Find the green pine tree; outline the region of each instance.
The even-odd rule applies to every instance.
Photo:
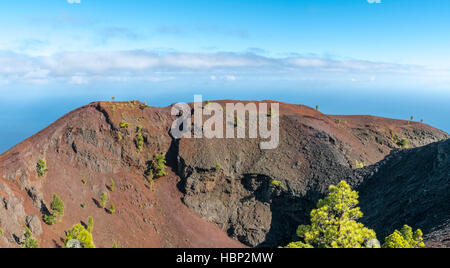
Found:
[[[91,215],[88,219],[88,223],[87,230],[88,232],[92,233],[94,228],[94,223],[93,218]]]
[[[101,200],[100,204],[102,208],[105,208],[108,201],[108,197],[106,193],[104,192],[103,191],[100,198]]]
[[[25,237],[25,239],[22,245],[23,248],[39,248],[39,246],[38,242],[34,237],[33,239],[32,233],[28,227],[24,227],[26,228],[26,231],[24,235]]]
[[[55,216],[63,217],[64,215],[64,204],[62,200],[61,200],[57,194],[53,194],[53,200],[51,204],[51,207],[52,211]]]
[[[393,234],[389,235],[385,240],[385,243],[381,246],[384,248],[421,248],[425,247],[423,240],[423,232],[419,229],[414,232],[410,226],[406,225],[399,231],[395,230]]]
[[[46,161],[45,160],[41,158],[38,162],[36,166],[36,170],[38,175],[38,177],[42,177],[49,171],[47,167]]]
[[[110,189],[113,193],[115,189],[115,184],[114,179],[111,178],[110,183]]]
[[[163,177],[168,175],[167,174],[166,169],[167,169],[165,155],[161,154],[156,154],[154,157],[153,161],[154,177],[157,178]]]
[[[350,186],[344,180],[336,186],[330,186],[329,191],[329,195],[324,199],[319,201],[316,209],[311,212],[311,225],[300,225],[297,231],[297,234],[303,241],[291,243],[286,247],[290,248],[358,248],[367,247],[368,242],[376,239],[376,235],[374,231],[365,227],[362,223],[357,222],[363,215],[358,206],[358,193],[351,190]]]
[[[67,246],[69,241],[74,240],[78,240],[81,244],[82,248],[95,248],[95,246],[93,240],[92,234],[87,230],[81,224],[77,224],[70,230],[66,232],[66,238],[64,242],[66,248]]]

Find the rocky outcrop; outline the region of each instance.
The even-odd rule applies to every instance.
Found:
[[[3,231],[3,242],[5,247],[7,246],[11,247],[16,246],[23,242],[24,236],[25,231],[23,227],[26,223],[26,215],[25,210],[23,206],[23,200],[15,195],[9,187],[4,183],[0,181],[0,227]]]
[[[384,160],[362,171],[366,178],[359,188],[361,199],[361,206],[365,216],[363,220],[365,224],[376,230],[380,238],[385,237],[395,229],[400,229],[405,223],[415,228],[420,228],[424,231],[426,241],[432,246],[450,246],[450,230],[449,226],[450,216],[450,139],[419,148],[394,152]]]
[[[394,132],[403,137],[414,138],[411,146],[420,145],[439,140],[445,137],[444,133],[431,134],[433,129],[423,128],[420,132],[410,123],[403,122],[399,127],[399,121],[384,119],[369,117],[364,117],[360,120],[372,120],[371,124],[367,124],[364,129],[354,118],[343,125],[335,119],[316,113],[314,117],[287,113],[281,116],[280,146],[276,150],[264,151],[259,149],[259,140],[224,140],[188,139],[179,141],[178,163],[183,181],[182,188],[185,194],[184,201],[187,206],[203,218],[216,224],[230,236],[249,246],[256,247],[277,247],[295,239],[295,232],[298,225],[308,223],[309,213],[319,199],[327,192],[329,185],[345,180],[354,186],[359,185],[367,175],[354,170],[386,156],[392,149],[397,150],[398,146],[392,138]],[[377,130],[377,135],[368,134],[372,128]],[[417,137],[413,133],[422,133]],[[366,154],[373,151],[372,155]]]

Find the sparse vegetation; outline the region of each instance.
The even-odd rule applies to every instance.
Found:
[[[423,232],[419,229],[414,232],[410,226],[406,225],[399,231],[395,230],[393,234],[389,235],[385,240],[385,243],[381,246],[384,248],[421,248],[425,247],[425,243],[423,241]]]
[[[114,205],[115,204],[111,204],[110,209],[109,210],[111,214],[114,214],[116,211],[116,209]]]
[[[113,248],[115,248],[113,249],[118,248],[118,246],[115,240],[113,240]]]
[[[51,210],[50,213],[43,216],[43,220],[46,224],[51,225],[55,225],[58,221],[58,217],[63,217],[64,215],[64,204],[57,194],[53,194],[53,199],[50,205]]]
[[[150,169],[145,172],[145,174],[146,180],[148,184],[149,189],[151,189],[152,191],[153,187],[154,177],[153,171],[154,170]]]
[[[64,215],[64,204],[62,200],[61,200],[57,194],[54,194],[53,196],[53,200],[51,204],[51,207],[53,215],[60,217],[63,217]]]
[[[140,105],[140,109],[143,110],[144,110],[151,107],[149,105],[148,106],[146,102],[144,102],[144,103]]]
[[[270,187],[275,188],[276,188],[280,187],[282,183],[281,182],[281,181],[276,180],[272,180],[270,183]]]
[[[4,232],[2,228],[0,228],[0,236],[3,236],[4,234]]]
[[[161,153],[162,154],[156,154],[153,158],[153,160],[148,162],[147,165],[147,169],[144,174],[145,177],[147,182],[150,189],[153,189],[153,185],[154,179],[157,179],[162,177],[167,176],[166,168],[167,170],[165,155]]]
[[[166,164],[166,160],[165,155],[161,153],[162,154],[156,154],[153,159],[153,167],[155,178],[159,178],[162,177],[167,176],[167,172],[166,171],[167,167]]]
[[[316,208],[311,213],[311,225],[302,225],[298,227],[297,234],[303,241],[294,242],[288,245],[287,248],[357,248],[366,247],[369,241],[377,238],[374,231],[364,227],[362,224],[357,222],[363,215],[358,206],[358,192],[352,191],[349,185],[344,181],[335,186],[330,186],[329,191],[329,195],[324,199],[319,201]]]
[[[76,240],[80,242],[82,248],[95,248],[92,235],[89,231],[85,229],[85,227],[80,224],[76,224],[72,229],[66,232],[66,238],[64,241],[65,246],[67,249],[69,241]]]
[[[366,166],[365,162],[360,162],[357,160],[355,160],[356,166],[354,166],[358,169],[361,169],[365,167],[366,167]]]
[[[24,235],[25,237],[25,239],[22,245],[23,248],[39,248],[39,246],[38,241],[34,238],[32,233],[28,227],[24,227],[26,228],[26,231]]]
[[[111,178],[110,183],[109,189],[113,192],[114,192],[115,188],[115,183],[113,178]]]
[[[85,186],[87,184],[87,180],[86,179],[82,179],[82,182]]]
[[[131,125],[129,123],[124,120],[122,120],[122,121],[119,126],[120,126],[120,128],[126,129]]]
[[[51,214],[49,215],[45,215],[43,216],[43,220],[46,224],[51,225],[53,225],[57,223],[57,217]]]
[[[390,133],[391,135],[391,139],[395,144],[401,148],[409,148],[409,140],[404,138],[400,138],[399,136],[395,134],[391,131]]]
[[[144,138],[142,134],[142,126],[138,126],[137,129],[137,134],[135,139],[135,143],[137,150],[138,154],[139,153],[143,150],[144,146]]]
[[[92,216],[91,215],[88,219],[88,221],[87,230],[91,233],[93,232],[94,226],[94,221]]]
[[[47,167],[46,161],[45,160],[41,158],[38,162],[36,166],[36,170],[38,175],[38,177],[42,177],[49,171]]]
[[[122,141],[123,139],[123,135],[122,137],[121,133],[117,133],[117,137],[116,138],[118,142]]]
[[[100,198],[101,202],[100,200],[100,206],[103,208],[105,208],[108,201],[108,198],[107,193],[103,192],[102,193]]]
[[[217,172],[221,171],[221,166],[218,162],[216,165],[215,171]]]
[[[311,225],[302,225],[298,226],[297,235],[303,240],[295,242],[289,244],[286,248],[379,248],[380,244],[374,231],[365,227],[363,224],[357,221],[364,216],[358,207],[359,201],[358,200],[359,196],[357,192],[352,190],[346,182],[342,181],[336,186],[330,186],[329,190],[329,194],[325,199],[318,201],[317,208],[311,211]],[[413,248],[424,247],[422,236],[422,232],[418,229],[413,235],[412,230],[409,226],[405,226],[401,231],[396,231],[385,239],[384,248],[393,248],[408,247]]]
[[[404,149],[409,147],[409,141],[408,139],[400,138],[402,139],[398,139],[396,143],[399,147],[404,148]]]

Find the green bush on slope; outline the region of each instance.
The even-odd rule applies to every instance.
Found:
[[[303,240],[291,243],[285,248],[366,248],[379,247],[379,243],[376,239],[376,235],[374,231],[365,227],[362,223],[357,222],[363,215],[358,206],[358,193],[351,190],[350,186],[344,181],[335,186],[330,186],[329,191],[329,195],[324,199],[319,201],[316,208],[311,213],[311,225],[302,225],[298,227],[297,235]],[[386,238],[383,248],[418,248],[426,246],[423,242],[422,233],[420,229],[413,233],[411,227],[405,225],[401,231],[396,231]]]

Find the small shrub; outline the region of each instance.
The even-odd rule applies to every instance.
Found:
[[[367,165],[363,162],[359,162],[358,160],[354,161],[356,162],[356,167],[357,169],[361,169],[365,167]]]
[[[272,188],[276,188],[280,187],[282,183],[281,182],[281,181],[276,180],[272,180],[270,184],[270,185]]]
[[[115,188],[115,184],[114,179],[111,178],[110,182],[110,186],[109,187],[112,192],[114,192]]]
[[[108,197],[106,193],[104,192],[103,191],[100,198],[101,200],[100,204],[102,208],[105,208],[106,206],[107,201],[108,203]]]
[[[38,175],[38,177],[42,177],[49,171],[47,167],[46,161],[45,160],[41,158],[38,162],[36,166],[36,170]]]
[[[219,164],[217,164],[215,170],[217,172],[221,171],[221,165]]]
[[[24,227],[26,228],[25,236],[24,234],[25,238],[25,239],[22,245],[23,248],[39,248],[39,246],[38,242],[34,237],[33,239],[32,233],[28,227]]]
[[[118,142],[122,141],[123,139],[122,135],[119,133],[117,133],[117,137],[116,138]]]
[[[154,180],[168,175],[167,174],[166,169],[167,169],[165,155],[161,153],[162,154],[156,154],[153,158],[153,160],[148,162],[147,165],[147,169],[144,174],[145,177],[149,187],[151,189],[153,188],[153,184]]]
[[[91,215],[88,219],[88,224],[87,229],[91,234],[94,228],[94,223],[93,218]]]
[[[4,232],[2,228],[0,228],[0,236],[3,236],[4,234]]]
[[[43,216],[43,220],[46,224],[51,225],[53,225],[57,223],[57,217],[51,214],[49,215],[45,215]]]
[[[117,244],[115,240],[113,240],[113,247],[114,249],[118,248]]]
[[[51,204],[51,208],[53,213],[53,215],[61,217],[64,216],[64,204],[62,200],[61,200],[57,194],[54,194],[53,196],[53,200]]]
[[[399,231],[395,229],[394,233],[385,238],[385,243],[381,246],[384,248],[421,248],[425,247],[423,240],[423,232],[419,229],[414,232],[410,226],[406,225]]]
[[[155,155],[153,160],[154,176],[157,178],[167,176],[166,168],[167,170],[165,155],[161,153],[162,154],[157,154]]]
[[[126,129],[131,125],[129,123],[124,120],[120,123],[120,128]]]
[[[148,106],[146,102],[144,102],[144,103],[140,105],[140,109],[143,110],[150,108],[149,104]]]
[[[87,180],[86,179],[82,179],[82,182],[85,186],[87,184]]]
[[[407,139],[401,138],[403,139],[398,139],[396,144],[400,147],[405,149],[406,148],[410,147],[409,146],[409,140]]]
[[[153,171],[152,169],[148,169],[150,170],[146,171],[145,175],[147,183],[148,183],[148,187],[152,190],[153,188],[154,176]]]
[[[320,109],[319,105],[316,105],[316,111],[319,111],[319,107]]]
[[[82,248],[95,248],[95,246],[93,240],[92,235],[89,231],[85,229],[85,227],[80,224],[77,224],[70,230],[66,232],[66,238],[64,242],[66,248],[68,246],[68,242],[72,240],[78,240],[80,243]]]
[[[110,209],[109,209],[112,215],[113,214],[116,212],[116,208],[115,208],[114,204],[111,204]]]
[[[144,139],[142,133],[142,126],[138,126],[137,130],[137,134],[135,139],[135,143],[137,150],[138,154],[139,153],[143,150],[144,144]]]
[[[85,203],[81,204],[82,209],[83,208],[86,208],[87,204]]]

